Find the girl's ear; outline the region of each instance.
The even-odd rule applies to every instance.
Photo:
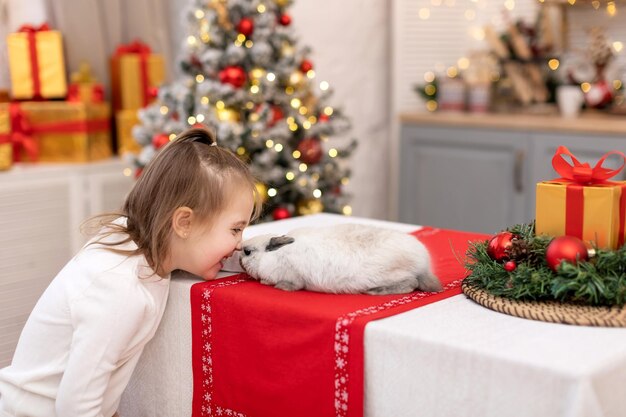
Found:
[[[191,231],[192,224],[193,220],[193,210],[188,207],[184,206],[176,209],[172,217],[172,227],[174,234],[180,238],[185,239],[187,238]]]

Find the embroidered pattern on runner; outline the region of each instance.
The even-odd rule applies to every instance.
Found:
[[[215,406],[215,410],[213,410],[214,404],[212,403],[213,397],[213,364],[211,338],[212,328],[212,319],[211,300],[212,292],[216,289],[238,284],[247,281],[241,278],[231,281],[221,282],[210,287],[204,290],[203,295],[203,301],[201,305],[202,312],[201,319],[203,324],[202,337],[202,349],[203,353],[202,358],[203,386],[204,394],[202,397],[202,415],[211,416],[246,417],[245,414],[223,407]]]
[[[335,340],[334,344],[335,360],[335,417],[346,417],[348,412],[348,390],[347,386],[349,379],[348,369],[349,357],[349,328],[356,318],[373,314],[425,298],[433,294],[426,292],[416,292],[394,300],[348,313],[338,318],[335,327]],[[202,337],[202,367],[203,377],[202,415],[222,417],[247,417],[245,414],[229,408],[216,405],[213,401],[213,364],[211,339],[212,333],[212,312],[211,301],[212,293],[216,289],[239,284],[248,280],[240,278],[231,281],[221,282],[210,287],[203,291],[201,307],[202,311],[201,320],[203,324]],[[444,286],[444,291],[460,287],[462,280],[456,280]]]
[[[392,308],[425,298],[433,294],[428,292],[418,292],[378,305],[372,306],[346,314],[338,318],[335,327],[335,342],[334,346],[335,356],[335,405],[336,417],[346,417],[348,412],[348,387],[349,375],[348,371],[349,355],[349,328],[356,318],[373,314]],[[444,286],[444,292],[461,286],[462,280],[455,280]]]

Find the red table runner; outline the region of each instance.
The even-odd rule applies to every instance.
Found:
[[[240,417],[361,417],[363,413],[364,370],[364,328],[369,321],[383,318],[460,294],[460,283],[466,275],[463,262],[469,241],[487,239],[486,235],[425,227],[413,233],[429,249],[434,271],[445,287],[442,293],[413,292],[409,294],[377,296],[367,295],[336,295],[305,291],[287,292],[250,280],[243,274],[193,285],[191,289],[193,390],[193,417],[209,416]]]

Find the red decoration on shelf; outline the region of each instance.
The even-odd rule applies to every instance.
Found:
[[[601,109],[607,107],[613,100],[613,93],[612,88],[604,78],[590,85],[589,90],[585,94],[585,101],[588,106],[592,108]]]
[[[504,268],[507,272],[511,272],[515,270],[517,266],[516,262],[511,260],[504,263]]]
[[[282,14],[279,18],[279,23],[284,26],[289,26],[292,20],[290,16],[286,14]]]
[[[273,212],[273,219],[275,220],[279,220],[286,219],[291,217],[291,214],[287,208],[283,207],[277,207]]]
[[[497,234],[490,239],[487,250],[489,256],[496,261],[500,261],[509,257],[507,251],[512,245],[512,240],[515,236],[511,232],[505,231]]]
[[[220,82],[230,84],[237,88],[239,88],[245,84],[246,80],[246,72],[242,67],[238,66],[228,66],[221,70],[219,73]]]
[[[582,240],[576,237],[570,236],[561,236],[553,239],[546,248],[545,256],[549,267],[556,272],[558,267],[562,261],[575,264],[580,261],[585,261],[589,259],[588,249]]]
[[[300,70],[305,73],[313,69],[313,65],[311,61],[305,59],[305,60],[302,61],[300,65]]]
[[[157,134],[152,137],[152,143],[155,149],[159,149],[164,146],[169,142],[169,135],[165,134]]]
[[[134,173],[134,178],[137,179],[141,176],[143,169],[144,168],[137,168]]]
[[[242,34],[247,37],[248,37],[253,34],[254,28],[254,23],[252,19],[245,17],[239,21],[239,22],[237,26],[237,30]]]
[[[307,164],[314,164],[318,163],[322,159],[323,151],[320,140],[317,138],[304,138],[298,145],[297,149],[301,154],[299,159],[303,162]]]

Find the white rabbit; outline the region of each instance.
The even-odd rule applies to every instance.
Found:
[[[394,294],[411,292],[417,289],[434,292],[442,289],[439,279],[432,273],[429,254],[425,246],[414,237],[406,233],[375,227],[356,224],[342,224],[337,226],[313,228],[298,228],[283,236],[263,235],[244,241],[239,263],[247,273],[264,284],[289,291],[304,289],[322,292],[343,293]]]

